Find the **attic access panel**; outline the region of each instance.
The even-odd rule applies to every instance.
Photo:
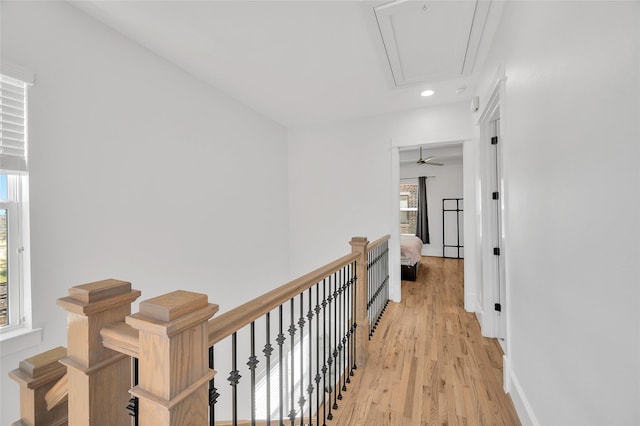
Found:
[[[400,87],[430,81],[453,79],[469,75],[472,71],[489,9],[490,1],[395,1],[377,6],[374,11],[388,60],[396,87]]]

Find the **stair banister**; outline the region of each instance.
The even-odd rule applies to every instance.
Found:
[[[330,406],[326,419],[331,419],[331,409],[337,409],[336,393],[345,390],[354,369],[366,363],[369,338],[374,329],[368,309],[373,299],[378,308],[374,315],[377,324],[388,299],[388,271],[378,272],[367,282],[376,262],[384,258],[383,269],[387,269],[387,235],[371,243],[364,237],[355,237],[350,241],[351,253],[286,284],[211,320],[219,307],[209,303],[206,295],[181,290],[141,302],[139,313],[131,315],[131,304],[141,295],[128,282],[110,279],[72,287],[68,295],[56,302],[68,312],[68,349],[58,348],[24,361],[11,375],[24,389],[38,389],[37,397],[21,395],[22,419],[14,425],[63,425],[68,396],[68,425],[129,425],[131,420],[126,409],[130,394],[137,398],[138,421],[141,426],[206,424],[213,406],[209,398],[209,383],[216,373],[209,367],[209,348],[278,307],[300,295],[300,317],[304,317],[302,295],[308,293],[308,314],[309,328],[313,317],[311,291],[328,276],[327,310],[334,313],[344,336],[333,343],[339,346],[326,354],[334,359],[335,377],[331,378],[331,360],[326,361],[329,366],[329,394],[316,403],[316,410]],[[137,386],[131,387],[131,357],[136,357],[139,375]],[[29,361],[42,364],[47,359],[51,365],[29,376]],[[324,325],[325,311],[324,299],[319,299],[316,291],[316,317],[322,309]],[[313,412],[310,407],[306,418],[302,412],[298,420],[312,419]],[[331,275],[334,279],[333,295],[336,299],[331,307]],[[40,414],[38,419],[27,413],[35,408]],[[317,339],[320,320],[317,316],[315,335]],[[310,385],[307,389],[310,399],[314,390]],[[302,343],[302,336],[291,339]],[[346,293],[352,283],[353,293]],[[335,281],[339,271],[341,280]],[[331,344],[331,330],[327,342]],[[378,289],[368,289],[373,284]]]

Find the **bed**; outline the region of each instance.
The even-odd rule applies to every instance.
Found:
[[[416,279],[421,258],[421,252],[423,243],[419,238],[415,236],[401,235],[400,246],[401,244],[401,279],[404,280],[415,281]]]

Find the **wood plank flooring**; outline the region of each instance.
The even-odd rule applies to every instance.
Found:
[[[402,281],[402,303],[390,303],[370,343],[369,359],[366,367],[357,370],[332,421],[328,421],[327,425],[348,426],[479,425],[498,425],[513,426],[521,425],[511,400],[502,390],[502,351],[496,340],[482,337],[475,315],[464,311],[463,304],[463,260],[423,257],[416,282]]]

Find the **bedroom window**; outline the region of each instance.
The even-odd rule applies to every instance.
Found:
[[[400,228],[401,234],[410,235],[415,235],[417,220],[417,184],[400,184]]]

